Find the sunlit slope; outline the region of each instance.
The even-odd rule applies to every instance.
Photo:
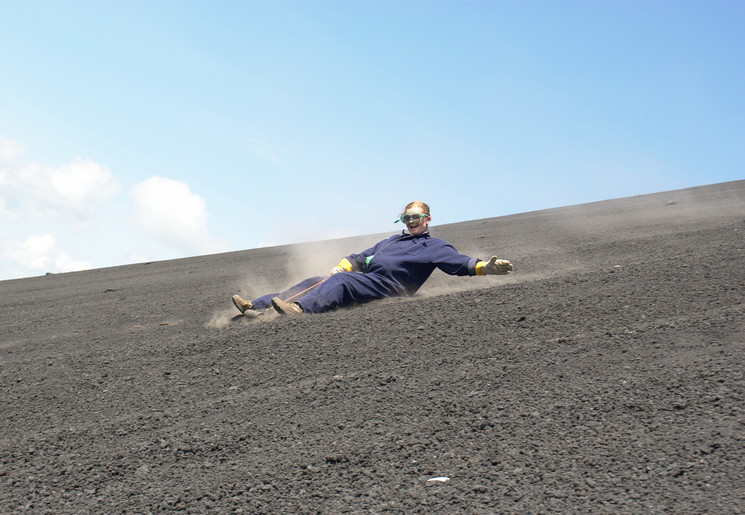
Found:
[[[229,301],[234,292],[248,297],[281,287],[306,274],[325,273],[343,254],[367,248],[384,234],[0,282],[0,381],[2,420],[0,443],[0,511],[76,512],[237,511],[250,512],[531,513],[540,512],[729,513],[745,510],[742,442],[745,354],[743,299],[745,240],[745,181],[738,182],[434,227],[431,232],[450,241],[462,252],[483,257],[495,254],[514,261],[515,273],[502,277],[451,277],[438,273],[412,298],[386,300],[314,316],[243,319]],[[444,484],[427,483],[432,477],[449,477]]]

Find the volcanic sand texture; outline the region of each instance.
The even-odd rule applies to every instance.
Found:
[[[386,234],[0,282],[0,512],[156,512],[174,509],[254,513],[523,513],[556,511],[582,513],[739,513],[745,510],[745,318],[743,308],[745,229],[745,180],[736,182],[430,228],[466,254],[487,258],[494,253],[515,263],[511,276],[456,278],[437,272],[415,297],[386,300],[315,316],[239,318],[229,299],[236,292],[248,297],[286,286],[300,275],[326,273],[343,254],[363,250]]]

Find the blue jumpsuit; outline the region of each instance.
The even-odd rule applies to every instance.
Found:
[[[355,303],[363,303],[382,298],[413,295],[437,268],[450,275],[476,275],[476,263],[480,260],[460,253],[450,244],[439,238],[431,237],[428,232],[418,235],[413,235],[403,232],[380,242],[359,254],[345,256],[353,268],[352,272],[334,274],[328,277],[316,277],[310,278],[282,292],[265,295],[252,301],[255,309],[265,309],[271,307],[271,299],[278,296],[282,299],[297,302],[306,313],[321,313],[338,307]],[[325,279],[324,282],[301,296],[294,296]]]

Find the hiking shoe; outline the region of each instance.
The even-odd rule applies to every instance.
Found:
[[[233,295],[232,300],[237,309],[243,314],[248,310],[253,310],[254,307],[251,301],[247,301],[243,299],[238,295]]]
[[[298,315],[304,313],[301,307],[297,302],[289,303],[282,300],[278,297],[274,297],[271,302],[274,308],[278,313],[286,315]]]

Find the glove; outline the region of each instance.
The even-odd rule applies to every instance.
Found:
[[[510,273],[513,269],[513,265],[507,260],[498,259],[497,256],[493,256],[489,261],[484,263],[483,267],[480,269],[483,275],[493,274],[498,275],[502,275]]]
[[[342,272],[351,272],[353,269],[352,263],[344,257],[338,265],[331,270],[331,275]]]

